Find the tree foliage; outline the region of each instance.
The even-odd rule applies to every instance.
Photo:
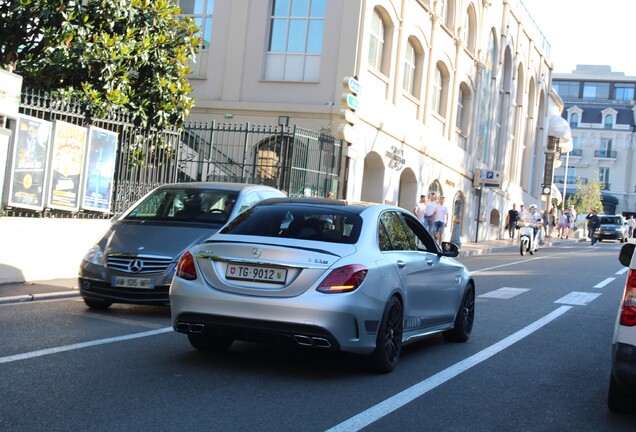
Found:
[[[601,184],[597,174],[591,179],[586,184],[582,184],[581,179],[577,180],[577,191],[573,198],[573,204],[578,214],[587,214],[590,210],[595,209],[599,213],[604,213],[601,198]]]
[[[187,76],[190,72],[189,64],[196,54],[200,41],[198,28],[190,18],[180,15],[180,9],[170,0],[88,0],[80,1],[58,0],[0,0],[0,67],[8,68],[23,76],[24,86],[55,92],[65,97],[78,97],[90,116],[101,116],[114,106],[130,113],[137,124],[149,127],[165,128],[181,125],[194,104]]]

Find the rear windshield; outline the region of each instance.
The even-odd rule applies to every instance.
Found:
[[[620,225],[623,223],[621,218],[619,217],[601,217],[601,224],[607,224]]]
[[[241,214],[223,229],[220,233],[239,235],[277,237],[352,244],[357,242],[361,230],[362,220],[358,214],[352,213],[329,207],[273,205],[269,206],[256,206]]]
[[[156,191],[147,197],[125,216],[124,220],[160,220],[191,221],[223,224],[227,221],[237,197],[236,192],[211,189],[207,190],[182,188],[184,189],[166,189]]]

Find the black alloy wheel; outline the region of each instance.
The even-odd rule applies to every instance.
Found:
[[[454,328],[443,333],[444,338],[449,341],[456,342],[466,342],[470,337],[473,328],[475,309],[475,292],[474,287],[471,283],[468,287],[465,293],[454,323]]]
[[[401,302],[394,296],[388,302],[381,321],[376,342],[376,348],[370,358],[372,367],[377,371],[383,373],[387,373],[392,371],[398,363],[402,346],[403,324],[403,308]]]

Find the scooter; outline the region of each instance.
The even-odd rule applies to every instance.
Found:
[[[520,251],[521,256],[525,256],[527,252],[532,255],[539,250],[540,243],[539,238],[542,223],[518,222],[517,227],[519,231]]]

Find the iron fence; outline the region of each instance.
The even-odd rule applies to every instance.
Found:
[[[115,163],[111,212],[107,214],[82,210],[78,212],[48,209],[37,211],[5,207],[5,214],[11,216],[40,216],[108,218],[122,213],[135,201],[159,185],[175,182],[214,181],[266,184],[285,191],[290,196],[325,196],[330,191],[336,193],[340,182],[342,153],[342,144],[339,139],[319,132],[294,126],[187,122],[183,129],[161,130],[145,129],[134,125],[128,115],[118,111],[112,111],[105,118],[87,119],[81,105],[71,101],[57,99],[46,93],[27,90],[22,95],[20,110],[22,114],[50,121],[59,120],[81,126],[95,126],[118,133],[118,148]]]

